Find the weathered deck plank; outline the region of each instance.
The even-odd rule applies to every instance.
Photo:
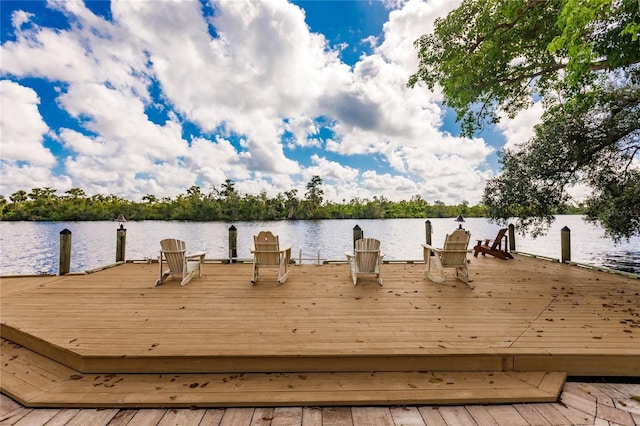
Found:
[[[338,424],[367,425],[424,424],[438,426],[469,424],[528,425],[592,425],[607,424],[638,425],[640,403],[631,397],[640,395],[640,384],[579,383],[567,382],[561,397],[561,402],[553,404],[523,404],[488,406],[473,405],[449,407],[430,406],[384,407],[327,407],[323,409],[315,407],[293,407],[268,409],[256,408],[208,409],[201,416],[201,410],[197,410],[194,419],[182,420],[181,426],[212,424],[224,424],[237,426],[301,424],[305,426],[325,426]],[[29,409],[22,407],[6,396],[0,394],[0,425],[9,426],[73,425],[80,420],[93,424],[102,419],[111,416],[108,426],[154,426],[162,424],[173,424],[179,411],[174,409],[160,409],[120,410],[114,415],[94,409]],[[610,393],[629,403],[619,404],[618,408],[599,403],[594,394],[611,401]],[[578,401],[568,395],[577,395],[586,401]],[[179,410],[186,413],[193,410]],[[301,412],[301,421],[297,416]]]

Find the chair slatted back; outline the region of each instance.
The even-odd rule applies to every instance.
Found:
[[[356,240],[355,245],[355,260],[358,272],[369,273],[375,272],[379,261],[380,251],[380,241],[372,238],[365,238]]]
[[[177,239],[165,239],[160,242],[162,254],[163,254],[172,273],[179,273],[183,272],[185,262],[186,246],[185,242]]]
[[[451,234],[446,236],[441,259],[443,267],[453,267],[459,265],[466,265],[468,244],[470,240],[470,232],[461,229],[457,229]]]
[[[254,236],[254,250],[255,262],[259,265],[279,265],[280,261],[279,244],[279,237],[274,235],[269,231],[261,231],[258,235]]]
[[[502,228],[504,229],[500,229],[491,247],[492,250],[502,250],[502,243],[504,239],[505,241],[505,233],[506,233],[508,229],[506,228]],[[505,251],[507,247],[506,240],[504,249]]]

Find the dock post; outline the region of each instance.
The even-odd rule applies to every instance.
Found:
[[[126,242],[126,230],[121,223],[121,226],[117,229],[116,248],[116,262],[125,262]]]
[[[430,221],[431,220],[426,220],[425,223],[425,236],[427,246],[432,244],[432,225]],[[434,256],[434,252],[430,250],[430,256]]]
[[[571,232],[569,228],[566,226],[561,229],[561,262],[564,263],[571,261],[571,235],[570,237]]]
[[[513,252],[514,251],[516,250],[515,235],[515,227],[513,224],[509,224],[508,227],[508,232],[509,250]]]
[[[60,245],[59,268],[59,275],[64,275],[70,272],[71,249],[72,233],[70,230],[65,228],[60,233]]]
[[[229,233],[228,237],[229,243],[229,263],[237,263],[237,228],[233,225],[228,229]]]
[[[361,228],[356,224],[354,228],[353,229],[353,246],[355,251],[355,244],[356,240],[361,239],[363,238],[364,234]]]

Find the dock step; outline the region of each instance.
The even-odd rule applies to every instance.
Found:
[[[529,402],[552,402],[557,400],[567,376],[561,372],[379,372],[301,373],[165,374],[83,374],[16,344],[2,340],[0,390],[27,407],[117,407],[121,408],[166,407],[217,407],[386,405],[425,404],[429,405],[490,404]]]

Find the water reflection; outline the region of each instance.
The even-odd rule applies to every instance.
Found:
[[[336,260],[345,258],[344,252],[352,250],[353,226],[360,225],[365,236],[380,239],[386,259],[399,260],[421,259],[421,245],[426,240],[425,219],[395,219],[391,220],[329,220],[309,221],[233,222],[238,231],[238,257],[249,259],[253,236],[265,228],[280,236],[281,244],[291,244],[293,257],[297,258],[301,251],[304,258],[315,258],[319,251],[322,258]],[[54,273],[58,272],[60,231],[66,228],[72,231],[72,271],[83,271],[115,262],[116,232],[119,222],[0,222],[0,273],[4,275],[13,274]],[[603,235],[602,230],[585,222],[578,216],[560,216],[547,235],[534,239],[529,236],[516,235],[516,244],[519,251],[556,258],[560,258],[560,229],[566,225],[572,230],[572,261],[640,273],[640,237],[616,245]],[[189,249],[194,251],[207,250],[207,258],[228,258],[228,229],[233,223],[217,222],[171,222],[153,221],[131,222],[124,224],[127,230],[126,259],[158,258],[159,240],[166,238],[179,238],[185,240]],[[472,240],[496,237],[499,226],[480,218],[467,218],[464,227],[471,232]],[[458,227],[453,218],[430,219],[433,231],[432,241],[437,247],[442,244],[446,235]]]

